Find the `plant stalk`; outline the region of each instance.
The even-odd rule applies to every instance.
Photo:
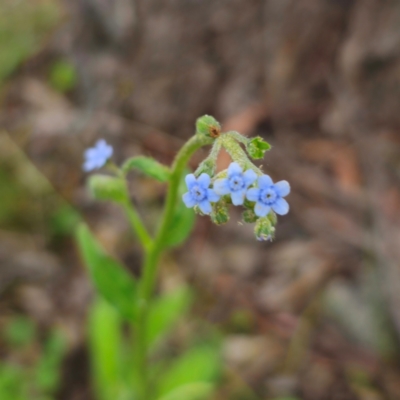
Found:
[[[155,284],[160,256],[165,248],[165,241],[177,204],[177,198],[179,185],[186,166],[193,153],[202,147],[213,143],[214,139],[196,134],[183,146],[176,156],[171,168],[171,173],[166,201],[159,228],[154,239],[146,249],[143,267],[143,275],[141,280],[139,298],[138,322],[136,326],[135,337],[135,367],[140,383],[140,387],[139,400],[149,400],[149,387],[147,365],[147,355],[148,351],[146,339],[146,330],[149,307],[149,303]]]

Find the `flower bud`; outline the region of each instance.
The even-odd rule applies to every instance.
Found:
[[[246,146],[246,149],[249,155],[254,159],[260,159],[264,157],[264,153],[270,149],[271,148],[270,144],[265,141],[260,137],[259,136],[249,140],[249,141]]]
[[[124,202],[127,198],[127,194],[125,185],[123,181],[119,178],[103,175],[96,175],[91,176],[88,181],[88,185],[89,189],[94,197],[99,200],[102,200],[118,202]]]
[[[253,209],[246,209],[242,214],[242,218],[245,223],[252,223],[256,222],[258,218],[255,214]]]
[[[274,239],[275,229],[268,217],[268,216],[260,218],[259,218],[256,223],[254,231],[257,240],[262,241],[266,241],[270,240],[271,241]]]
[[[211,221],[217,225],[221,225],[226,223],[229,221],[229,217],[228,210],[226,203],[223,201],[219,201],[221,202],[214,203],[213,206],[213,210],[211,214]]]
[[[208,137],[216,138],[220,136],[221,130],[221,126],[217,120],[213,117],[208,115],[205,115],[197,119],[196,124],[196,133],[199,134],[204,135]]]

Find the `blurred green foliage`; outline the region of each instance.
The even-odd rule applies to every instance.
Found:
[[[74,88],[77,82],[77,73],[75,67],[71,63],[66,60],[59,60],[52,64],[49,75],[49,81],[52,86],[58,91],[62,93],[68,92]]]
[[[91,352],[92,370],[97,397],[101,400],[127,399],[134,398],[139,378],[135,365],[131,362],[134,358],[131,345],[136,339],[122,329],[126,323],[134,325],[138,323],[136,310],[140,305],[136,279],[118,262],[105,252],[86,226],[82,224],[77,231],[77,239],[81,252],[94,284],[102,297],[96,301],[90,314],[89,325],[89,344]],[[189,346],[178,355],[164,354],[151,368],[153,391],[151,399],[174,400],[199,400],[208,398],[214,388],[222,367],[218,341],[202,341],[195,345]],[[149,305],[149,314],[146,320],[147,327],[145,331],[146,341],[151,351],[151,356],[160,355],[157,350],[160,344],[168,339],[170,332],[176,325],[189,308],[193,297],[188,287],[179,287],[172,291],[155,297]]]
[[[55,330],[51,331],[43,344],[39,344],[36,326],[29,318],[18,316],[10,320],[4,330],[3,337],[7,344],[14,349],[12,359],[0,362],[0,400],[48,400],[53,399],[59,385],[60,377],[61,364],[67,349],[65,337],[59,331]]]
[[[29,344],[34,340],[36,333],[36,327],[32,321],[24,317],[16,317],[9,322],[4,331],[4,335],[5,339],[11,346],[16,347],[20,347],[25,346]]]
[[[47,32],[56,25],[60,18],[61,12],[59,5],[55,0],[2,0],[0,3],[0,84],[8,77],[19,64],[37,51]]]

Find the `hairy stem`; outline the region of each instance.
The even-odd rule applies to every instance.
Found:
[[[128,198],[123,204],[123,207],[132,227],[145,251],[147,251],[150,247],[152,242],[152,238],[150,236],[141,220],[140,216]]]
[[[185,168],[190,158],[197,149],[213,143],[213,139],[203,136],[195,135],[183,146],[176,156],[171,169],[171,173],[165,205],[160,225],[153,242],[149,246],[146,251],[140,288],[140,303],[135,335],[135,369],[141,382],[139,395],[140,400],[149,400],[149,389],[147,369],[147,350],[146,334],[145,330],[147,325],[149,303],[155,284],[160,256],[165,248],[165,242],[177,204],[178,189]]]

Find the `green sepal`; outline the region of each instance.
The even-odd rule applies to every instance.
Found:
[[[208,115],[204,115],[196,120],[196,133],[202,135],[204,135],[208,137],[216,138],[220,135],[221,131],[221,126],[217,120],[213,117]]]
[[[154,159],[150,157],[142,156],[133,157],[126,160],[122,166],[122,172],[126,173],[133,169],[137,169],[144,174],[161,182],[165,182],[169,180],[170,174],[169,168],[163,165]]]
[[[254,212],[254,210],[252,209],[246,209],[242,214],[242,218],[245,223],[252,223],[256,222],[258,218]]]
[[[95,199],[100,200],[108,201],[112,201],[120,203],[126,201],[127,197],[126,186],[124,181],[120,178],[103,175],[96,174],[89,177],[88,182],[88,186],[91,193]]]
[[[270,221],[273,227],[274,226],[277,224],[277,216],[275,212],[271,210],[267,216]]]
[[[251,158],[256,159],[261,159],[264,157],[264,153],[269,150],[270,150],[271,146],[268,142],[264,141],[261,137],[257,136],[258,137],[253,138],[247,143],[246,148],[247,151]]]
[[[212,211],[210,216],[213,223],[217,224],[215,225],[220,225],[224,224],[228,222],[230,217],[228,211],[227,205],[225,201],[224,200],[220,200],[219,202],[212,204]]]
[[[95,286],[99,293],[111,304],[117,309],[122,316],[129,320],[133,321],[136,319],[137,311],[136,303],[137,297],[137,283],[134,277],[117,261],[105,252],[85,224],[79,225],[76,233],[76,237],[83,259]]]
[[[275,234],[275,229],[267,215],[266,217],[262,217],[257,220],[254,230],[255,235],[257,239],[257,240],[264,241],[270,240],[271,242],[274,238]]]

